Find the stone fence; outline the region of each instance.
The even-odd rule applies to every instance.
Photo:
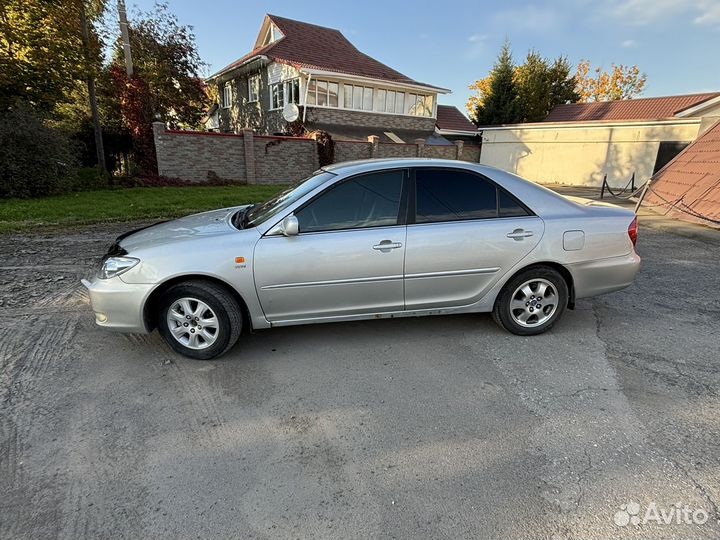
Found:
[[[316,140],[299,137],[263,136],[255,134],[250,130],[244,130],[239,134],[168,130],[162,122],[155,122],[153,127],[159,174],[164,177],[180,179],[198,183],[210,180],[228,180],[240,183],[257,184],[291,183],[309,175],[320,167]],[[411,144],[381,143],[378,137],[371,136],[368,141],[335,141],[335,163],[368,158],[423,157],[451,159],[478,162],[481,147],[475,145],[464,145],[462,141],[457,141],[452,145],[427,145],[422,138]]]

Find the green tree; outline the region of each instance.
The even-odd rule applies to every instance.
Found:
[[[99,69],[102,41],[92,27],[89,50],[84,46],[80,22],[81,0],[3,0],[0,4],[0,108],[5,109],[18,101],[26,103],[40,112],[60,117],[62,113],[57,107],[73,102],[73,94],[77,81],[85,81],[89,71]],[[101,17],[104,10],[104,1],[93,0],[85,4],[90,23]]]
[[[521,122],[535,122],[543,120],[554,107],[559,104],[576,102],[579,97],[575,92],[575,77],[570,73],[571,67],[566,58],[560,57],[551,62],[535,51],[530,51],[524,63],[515,69],[515,81],[517,86],[520,115]]]
[[[556,105],[572,103],[579,101],[580,97],[576,90],[576,81],[575,76],[571,73],[572,66],[566,57],[561,56],[556,59],[550,67],[550,105],[547,112],[549,113]]]
[[[509,123],[514,123],[520,120],[520,114],[517,85],[514,79],[515,66],[513,60],[509,42],[506,40],[490,73],[489,94],[478,107],[474,116],[478,125],[493,125]]]

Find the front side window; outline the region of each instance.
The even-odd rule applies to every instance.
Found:
[[[262,204],[256,205],[249,209],[245,221],[246,227],[253,227],[258,225],[278,214],[283,210],[326,182],[332,179],[335,174],[320,170],[315,172],[312,176],[289,188]]]
[[[496,188],[493,184],[474,174],[462,171],[434,169],[417,169],[416,174],[416,223],[440,222],[492,218],[498,217]]]
[[[343,182],[331,188],[295,214],[298,220],[300,233],[352,229],[396,225],[398,221],[403,175],[403,171],[383,171],[365,175]]]
[[[248,102],[257,102],[259,99],[260,77],[259,74],[248,78]]]

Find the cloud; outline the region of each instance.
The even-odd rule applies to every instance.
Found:
[[[720,29],[720,1],[708,0],[704,1],[700,1],[697,6],[701,13],[695,17],[694,21],[696,24],[710,26],[716,29]]]
[[[503,30],[521,30],[539,32],[547,31],[557,26],[563,16],[560,11],[553,10],[557,5],[546,5],[539,7],[532,5],[528,5],[520,7],[506,10],[497,13],[494,17],[495,25],[501,26]]]
[[[612,17],[634,25],[642,26],[664,21],[668,21],[677,16],[686,15],[692,16],[694,24],[720,28],[720,0],[613,0],[605,4],[606,14]]]
[[[485,53],[486,49],[486,42],[489,37],[485,34],[473,34],[468,37],[467,41],[470,45],[465,52],[465,57],[469,59],[476,59],[480,57]]]
[[[635,46],[636,45],[636,41],[632,39],[629,39],[622,42],[621,45],[624,48],[630,48]]]
[[[475,43],[486,40],[487,39],[487,35],[483,34],[473,34],[467,38],[467,41],[471,43]]]

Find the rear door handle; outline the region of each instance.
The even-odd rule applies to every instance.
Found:
[[[401,248],[403,243],[398,242],[394,242],[390,240],[382,240],[381,242],[373,246],[373,249],[386,253],[390,252],[391,250]]]
[[[524,238],[533,236],[533,231],[526,231],[523,229],[516,229],[506,235],[509,238],[519,241],[523,240]]]

